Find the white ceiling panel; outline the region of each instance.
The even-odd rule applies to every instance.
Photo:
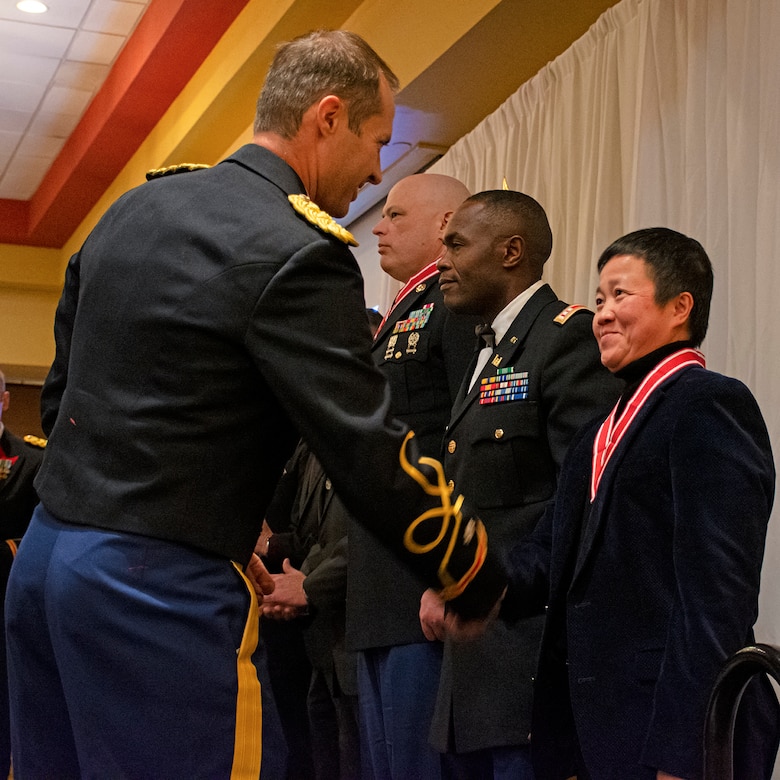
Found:
[[[65,138],[71,134],[78,123],[80,117],[75,114],[67,114],[53,113],[42,111],[38,111],[27,128],[27,132],[31,134],[43,137],[49,136]]]
[[[24,132],[30,120],[31,112],[22,112],[0,107],[0,131],[5,132],[20,133]]]
[[[41,157],[52,161],[59,153],[64,145],[66,138],[62,137],[46,136],[41,136],[31,133],[27,133],[21,140],[16,151],[20,155]]]
[[[110,71],[110,66],[96,63],[78,62],[67,60],[60,65],[53,80],[55,85],[91,90],[94,94],[102,84]]]
[[[96,0],[92,5],[81,27],[85,30],[127,36],[131,32],[144,10],[145,6],[134,2],[121,2],[117,0]]]
[[[22,157],[17,154],[0,182],[0,198],[20,198],[25,200],[32,197],[51,164],[51,160],[44,158],[26,156]]]
[[[0,77],[7,80],[36,85],[44,89],[56,72],[60,62],[60,58],[33,56],[22,54],[13,54],[3,49],[0,53]]]
[[[34,112],[41,100],[45,91],[45,85],[35,85],[12,81],[6,81],[0,80],[0,104],[11,110],[26,112],[30,115]]]
[[[33,25],[45,25],[67,27],[74,29],[79,27],[90,5],[90,0],[46,0],[48,11],[42,14],[32,14],[23,12],[16,8],[16,0],[0,0],[0,19],[14,20]]]
[[[8,54],[28,55],[60,58],[64,56],[75,34],[73,29],[43,25],[28,24],[12,21],[0,20],[0,50]]]
[[[151,0],[47,0],[49,11],[43,14],[26,14],[15,8],[16,0],[0,0],[0,198],[29,199],[104,81],[127,39],[132,33]]]
[[[41,112],[54,114],[81,115],[86,108],[92,96],[91,92],[69,87],[53,86],[46,94],[40,105]]]
[[[0,131],[0,165],[6,165],[22,138],[22,133],[17,133]]]
[[[68,53],[68,59],[83,62],[95,63],[108,65],[113,61],[125,42],[125,37],[117,35],[111,35],[81,30],[76,33]]]

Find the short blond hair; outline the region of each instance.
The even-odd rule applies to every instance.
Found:
[[[293,138],[300,128],[304,113],[317,101],[329,94],[337,95],[347,103],[349,128],[358,135],[364,120],[381,112],[380,82],[383,76],[394,93],[400,84],[389,67],[359,35],[345,30],[317,30],[279,46],[258,99],[253,132],[273,132],[287,139]]]

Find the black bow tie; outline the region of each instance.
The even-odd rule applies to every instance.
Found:
[[[489,324],[484,324],[476,326],[475,331],[476,335],[483,341],[483,347],[495,348],[495,334],[492,328]]]

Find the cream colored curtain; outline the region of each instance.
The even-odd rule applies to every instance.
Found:
[[[740,378],[753,390],[764,412],[778,458],[780,454],[780,276],[777,257],[780,244],[780,4],[777,0],[624,0],[604,14],[582,38],[538,74],[454,147],[430,170],[459,177],[474,191],[501,187],[504,176],[510,188],[528,192],[546,207],[556,242],[545,276],[562,298],[592,305],[596,257],[613,239],[633,229],[662,224],[696,237],[706,247],[715,268],[715,292],[709,334],[704,346],[710,368]],[[780,644],[780,509],[770,525],[758,628],[760,640]]]

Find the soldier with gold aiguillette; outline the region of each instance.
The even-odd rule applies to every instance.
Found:
[[[493,608],[505,583],[500,565],[491,563],[484,534],[465,535],[470,515],[448,488],[438,462],[420,458],[409,429],[392,418],[386,382],[374,366],[360,270],[348,247],[350,236],[327,216],[344,216],[362,184],[381,181],[380,149],[390,141],[397,78],[362,38],[340,29],[313,33],[279,47],[258,102],[254,140],[215,166],[155,177],[115,201],[70,261],[55,321],[56,356],[42,393],[43,429],[50,441],[36,484],[41,501],[13,566],[7,602],[14,767],[20,777],[259,777],[261,766],[261,699],[258,672],[258,600],[273,582],[253,552],[267,504],[295,443],[303,435],[349,510],[447,597],[461,614],[481,614]],[[412,546],[405,531],[421,516]]]

